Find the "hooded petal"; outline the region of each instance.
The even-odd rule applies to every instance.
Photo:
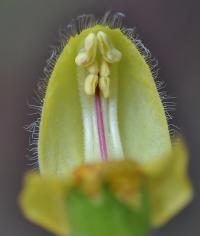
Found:
[[[84,41],[90,33],[97,34],[102,31],[107,35],[114,48],[120,52],[122,56],[120,61],[109,65],[110,71],[110,92],[108,98],[102,98],[103,110],[104,114],[107,143],[110,148],[110,159],[129,157],[142,163],[147,162],[153,158],[164,155],[171,150],[171,143],[165,113],[149,67],[140,53],[132,41],[123,34],[120,29],[112,29],[107,26],[98,25],[91,28],[84,30],[80,34],[70,38],[66,46],[57,61],[48,85],[44,102],[40,127],[39,138],[39,160],[40,170],[42,174],[52,174],[61,175],[66,174],[77,165],[85,161],[89,155],[97,161],[96,155],[91,152],[92,147],[98,151],[97,136],[94,119],[92,118],[95,111],[94,106],[94,97],[85,98],[80,84],[84,79],[86,73],[75,64],[75,59],[84,44]],[[87,140],[89,136],[89,143]]]

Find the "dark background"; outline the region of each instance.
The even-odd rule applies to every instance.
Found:
[[[43,73],[44,62],[50,55],[50,45],[56,43],[58,38],[58,29],[68,24],[70,19],[84,13],[93,13],[100,18],[107,10],[118,11],[126,14],[125,24],[131,27],[136,26],[142,40],[152,53],[159,60],[160,78],[166,81],[169,94],[177,97],[177,109],[174,123],[180,127],[186,138],[191,153],[190,166],[190,174],[192,178],[196,193],[194,201],[164,227],[154,234],[161,236],[200,236],[200,230],[199,222],[200,216],[199,186],[200,182],[199,166],[200,162],[199,140],[200,128],[200,65],[199,61],[200,49],[200,24],[200,2],[192,0],[125,0],[121,1],[109,0],[36,0],[8,0],[4,1],[0,0],[0,7],[0,115],[0,236],[7,236],[14,235],[18,236],[51,235],[26,221],[22,216],[18,207],[16,199],[21,187],[22,177],[28,166],[26,157],[28,145],[28,136],[23,129],[28,120],[28,112],[27,101],[31,99],[36,83]]]

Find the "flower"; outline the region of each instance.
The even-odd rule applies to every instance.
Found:
[[[101,234],[105,236],[110,235],[114,225],[118,224],[115,235],[144,235],[148,232],[150,225],[154,227],[164,224],[168,220],[190,201],[192,194],[191,185],[187,175],[187,152],[182,139],[177,139],[173,147],[170,136],[165,111],[150,69],[145,58],[139,51],[135,40],[125,35],[125,29],[113,28],[104,23],[98,23],[83,30],[78,34],[71,36],[56,62],[55,66],[51,74],[43,103],[40,126],[38,146],[39,158],[38,156],[40,174],[32,173],[27,176],[25,186],[20,198],[21,206],[26,216],[35,222],[61,235],[69,234],[95,236],[100,234],[99,230],[104,224]],[[96,221],[94,228],[85,216],[85,213],[90,214],[90,218]],[[101,218],[102,212],[106,215],[108,206],[112,209],[109,213],[109,219]],[[123,218],[119,223],[115,215]],[[85,208],[80,204],[85,202]],[[109,222],[109,228],[105,222]]]

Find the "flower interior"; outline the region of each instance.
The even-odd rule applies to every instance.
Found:
[[[80,34],[70,37],[66,45],[55,63],[54,69],[50,77],[43,103],[39,133],[38,149],[39,157],[39,168],[42,174],[46,173],[50,174],[65,175],[69,173],[77,166],[83,163],[94,162],[102,160],[115,160],[132,159],[144,163],[157,159],[161,156],[171,151],[171,141],[165,112],[150,69],[146,61],[137,48],[133,41],[126,37],[120,29],[112,29],[106,25],[99,24],[84,30]]]

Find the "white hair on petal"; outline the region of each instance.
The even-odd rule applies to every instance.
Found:
[[[100,19],[98,19],[92,14],[85,14],[81,15],[74,19],[66,27],[59,29],[59,43],[55,46],[51,46],[51,54],[50,58],[46,61],[46,65],[43,71],[43,76],[38,82],[36,86],[36,90],[34,92],[33,101],[34,105],[32,104],[28,104],[31,111],[29,115],[33,116],[34,121],[30,124],[23,127],[30,133],[29,142],[29,148],[30,156],[27,157],[31,162],[31,166],[38,169],[38,144],[39,130],[43,101],[46,91],[49,79],[51,75],[57,60],[63,49],[66,45],[70,37],[81,33],[85,29],[89,28],[98,24],[106,25],[113,29],[115,28],[119,28],[123,34],[127,36],[136,46],[140,53],[144,56],[145,60],[149,66],[163,105],[168,123],[169,130],[172,141],[173,141],[174,137],[179,129],[176,125],[172,124],[173,115],[171,114],[175,111],[176,105],[174,101],[175,97],[170,97],[165,90],[166,83],[159,79],[158,73],[159,71],[158,65],[158,61],[152,56],[150,50],[145,47],[141,40],[140,40],[135,28],[129,28],[123,25],[123,20],[125,16],[122,12],[117,12],[113,14],[109,11]]]

